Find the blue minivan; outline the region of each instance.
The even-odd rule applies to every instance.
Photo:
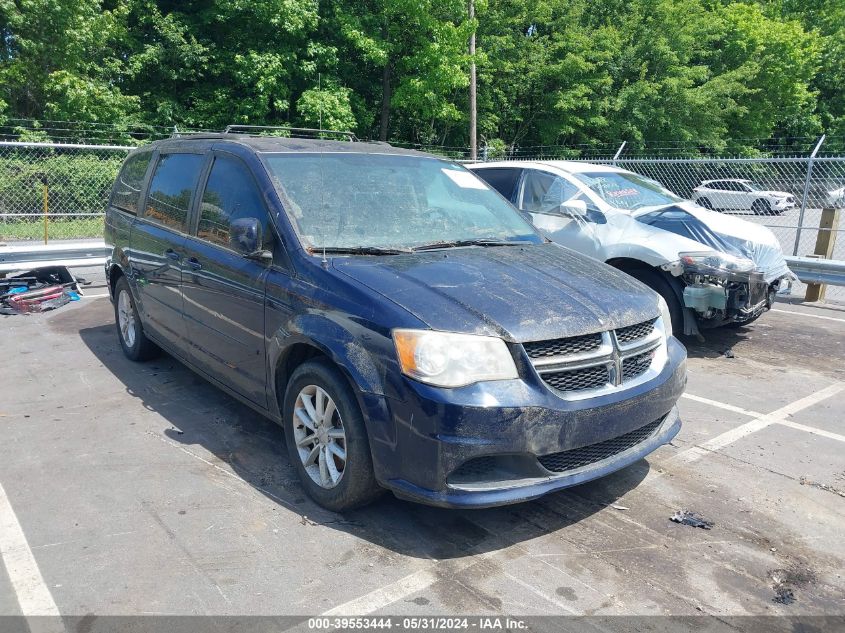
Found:
[[[343,510],[366,504],[386,489],[403,498],[446,507],[484,507],[527,500],[617,471],[671,440],[681,427],[676,403],[686,383],[685,349],[672,335],[667,309],[658,295],[626,274],[546,240],[502,196],[462,166],[440,158],[379,143],[219,133],[175,137],[137,149],[128,156],[115,183],[106,215],[107,275],[121,347],[130,359],[142,361],[164,350],[219,387],[284,428],[288,453],[309,495],[326,509]]]

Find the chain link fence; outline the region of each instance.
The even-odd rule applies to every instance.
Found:
[[[111,188],[121,164],[130,148],[119,146],[91,146],[67,144],[1,142],[0,147],[0,241],[8,243],[36,240],[47,241],[102,237],[104,211]]]
[[[769,227],[778,238],[785,254],[804,256],[820,253],[827,237],[832,245],[822,254],[832,259],[845,260],[845,209],[837,213],[822,210],[845,206],[845,157],[715,158],[638,158],[592,159],[594,163],[616,165],[658,181],[682,197],[695,200],[701,205]],[[112,184],[130,146],[0,142],[0,241],[8,242],[81,239],[102,237],[103,214]],[[829,287],[826,297],[845,301],[845,288]],[[833,218],[833,224],[825,228],[819,226]],[[521,155],[521,159],[540,158]],[[803,292],[801,285],[795,291]]]

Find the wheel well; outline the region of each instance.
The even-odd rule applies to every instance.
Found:
[[[605,263],[625,272],[636,269],[653,269],[655,268],[642,261],[630,258],[612,258]]]
[[[120,278],[124,276],[122,269],[116,265],[112,265],[109,271],[108,279],[109,285],[109,290],[112,297],[114,297],[114,290],[117,282]]]
[[[316,358],[322,358],[330,360],[320,349],[306,343],[298,343],[291,346],[278,362],[275,379],[276,385],[276,395],[278,399],[282,398],[288,381],[290,377],[297,368],[306,361]]]

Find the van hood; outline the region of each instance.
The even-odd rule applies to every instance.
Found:
[[[404,255],[335,257],[330,265],[339,274],[351,278],[396,303],[435,330],[498,336],[513,343],[567,337],[622,327],[660,316],[657,294],[631,277],[598,261],[555,244],[537,245],[455,248]]]

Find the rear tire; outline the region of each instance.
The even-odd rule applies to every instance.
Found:
[[[161,350],[157,345],[147,338],[144,332],[137,308],[128,283],[125,277],[121,276],[115,285],[114,294],[114,301],[115,321],[119,340],[124,353],[129,359],[138,362],[149,360],[159,355]]]
[[[768,201],[763,199],[759,199],[754,201],[752,205],[752,210],[755,215],[772,215],[771,207]]]
[[[362,414],[350,386],[338,369],[325,360],[313,360],[300,365],[293,373],[286,389],[283,406],[283,422],[289,456],[308,495],[317,503],[327,509],[340,512],[364,506],[377,498],[383,491],[375,479],[367,432]]]
[[[669,311],[673,333],[678,334],[682,334],[684,330],[684,315],[683,308],[676,294],[669,281],[660,273],[650,269],[636,268],[638,269],[626,270],[625,272],[637,279],[661,295],[667,304]]]

